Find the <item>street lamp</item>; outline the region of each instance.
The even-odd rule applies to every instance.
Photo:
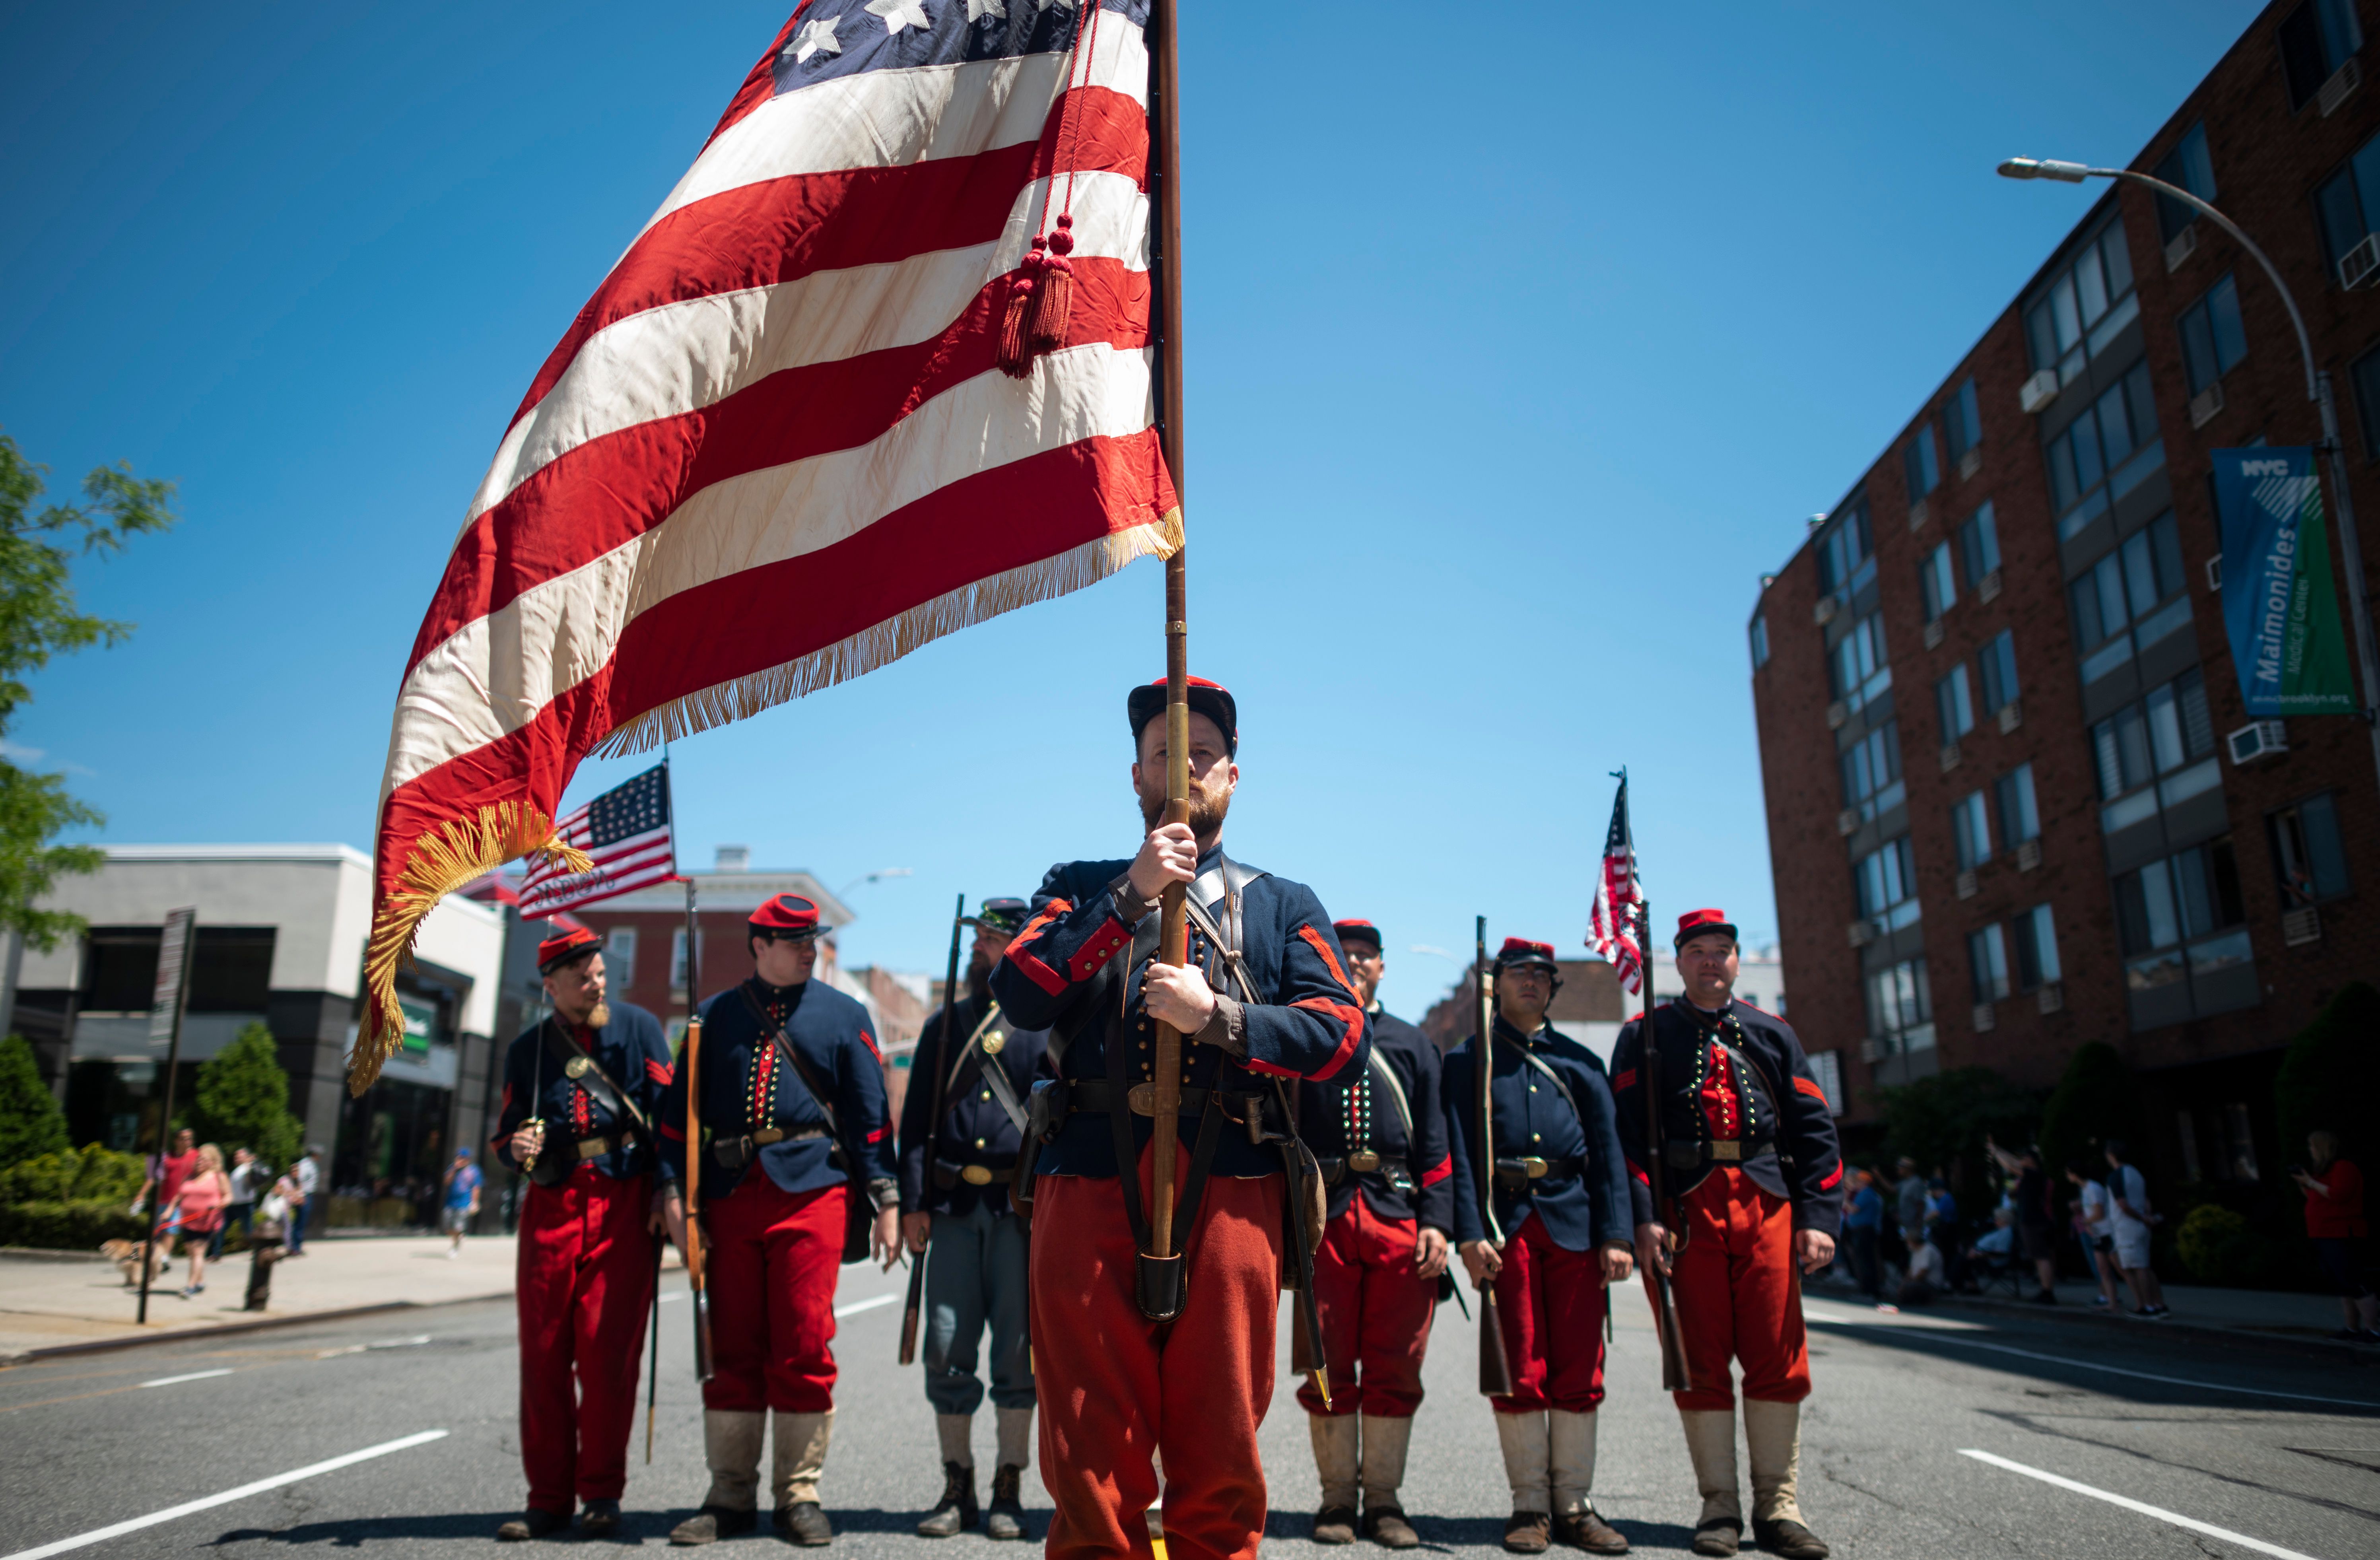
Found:
[[[1997,169],[2001,177],[2020,180],[2047,179],[2076,184],[2092,177],[2127,180],[2151,188],[2202,213],[2233,238],[2262,266],[2283,300],[2296,333],[2304,366],[2308,396],[2319,408],[2324,452],[2328,457],[2340,536],[2341,561],[2350,581],[2349,594],[2362,683],[2362,716],[2371,731],[2376,775],[2380,774],[2380,651],[2375,647],[2359,540],[2331,384],[2327,372],[2318,368],[2308,332],[2295,299],[2273,262],[2239,226],[2205,200],[2168,182],[2127,169],[2097,167],[2077,163],[2019,157],[2003,161]]]
[[[836,891],[835,897],[840,900],[855,887],[892,878],[905,878],[914,875],[913,870],[905,868],[892,868],[871,871],[853,880]]]

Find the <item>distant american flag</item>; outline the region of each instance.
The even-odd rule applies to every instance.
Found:
[[[668,771],[666,762],[587,803],[560,820],[558,831],[594,862],[592,871],[572,873],[554,858],[545,858],[528,874],[520,888],[519,909],[524,920],[536,920],[675,877]]]
[[[1613,965],[1622,986],[1633,994],[1641,992],[1644,955],[1639,944],[1638,918],[1643,900],[1628,814],[1627,784],[1625,771],[1621,771],[1587,936],[1587,944]]]

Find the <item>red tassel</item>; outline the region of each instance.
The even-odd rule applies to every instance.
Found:
[[[1042,275],[1047,262],[1044,238],[1037,236],[1011,288],[1003,314],[997,355],[998,367],[1012,378],[1022,379],[1029,375],[1033,352],[1031,327],[1038,279]]]
[[[1066,258],[1074,247],[1070,215],[1062,214],[1057,220],[1057,229],[1048,237],[1050,252],[1037,297],[1031,328],[1031,346],[1037,351],[1053,350],[1065,345],[1074,281],[1070,261]]]

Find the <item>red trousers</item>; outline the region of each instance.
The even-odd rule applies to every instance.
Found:
[[[1556,1245],[1537,1216],[1526,1216],[1503,1248],[1494,1290],[1514,1386],[1513,1394],[1490,1399],[1494,1411],[1510,1414],[1534,1413],[1550,1408],[1577,1413],[1594,1412],[1603,1399],[1605,1294],[1598,1250],[1572,1251]]]
[[[521,1441],[530,1507],[568,1515],[578,1500],[618,1499],[624,1490],[645,1326],[652,1300],[653,1236],[649,1232],[650,1177],[618,1180],[582,1165],[558,1187],[530,1186],[521,1206],[516,1249],[516,1303],[519,1333]]]
[[[1330,1221],[1315,1258],[1314,1292],[1332,1394],[1328,1410],[1309,1380],[1298,1388],[1297,1398],[1309,1413],[1410,1418],[1424,1396],[1421,1371],[1436,1303],[1437,1283],[1415,1275],[1417,1219],[1386,1220],[1371,1210],[1359,1189],[1346,1213]]]
[[[1186,1249],[1187,1281],[1182,1314],[1163,1327],[1145,1320],[1133,1298],[1136,1247],[1117,1186],[1110,1180],[1052,1175],[1037,1181],[1031,1259],[1031,1301],[1043,1480],[1056,1508],[1046,1543],[1047,1559],[1153,1554],[1143,1513],[1160,1497],[1151,1455],[1161,1451],[1164,1469],[1163,1521],[1170,1560],[1254,1560],[1266,1521],[1267,1493],[1257,1444],[1257,1430],[1271,1399],[1281,1255],[1281,1176],[1208,1181]],[[1146,1200],[1152,1155],[1145,1148],[1138,1169]],[[1177,1159],[1186,1175],[1186,1144]]]
[[[713,1376],[702,1388],[707,1410],[821,1412],[831,1409],[837,1371],[830,1344],[835,1333],[833,1304],[844,1236],[846,1187],[838,1185],[801,1193],[785,1193],[756,1164],[749,1167],[731,1196],[706,1206],[706,1286],[712,1324]]]
[[[1673,1264],[1673,1288],[1682,1331],[1682,1346],[1695,1389],[1673,1395],[1681,1410],[1732,1410],[1730,1358],[1741,1363],[1743,1395],[1755,1400],[1799,1403],[1811,1390],[1806,1335],[1794,1273],[1791,1204],[1762,1189],[1738,1167],[1719,1166],[1678,1202],[1685,1244]]]

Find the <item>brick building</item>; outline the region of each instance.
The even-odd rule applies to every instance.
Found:
[[[2351,716],[2288,720],[2285,751],[2240,760],[2226,737],[2248,725],[2224,632],[2209,451],[2320,441],[2286,306],[2252,259],[2208,222],[2142,188],[2110,181],[2088,213],[1763,591],[1749,632],[1772,856],[1798,1027],[1815,1051],[1835,1038],[1852,1119],[1874,1118],[1872,1089],[1975,1064],[2046,1090],[2082,1041],[2112,1041],[2142,1075],[2154,1137],[2145,1148],[2167,1184],[2272,1179],[2293,1151],[2272,1140],[2271,1086],[2282,1046],[2345,981],[2380,970],[2380,944],[2357,891],[2380,886],[2373,740]],[[2212,200],[2263,246],[2286,277],[2339,397],[2358,513],[2380,518],[2380,296],[2357,283],[2380,216],[2380,93],[2359,91],[2370,3],[2283,0],[2266,8],[2130,165]]]

